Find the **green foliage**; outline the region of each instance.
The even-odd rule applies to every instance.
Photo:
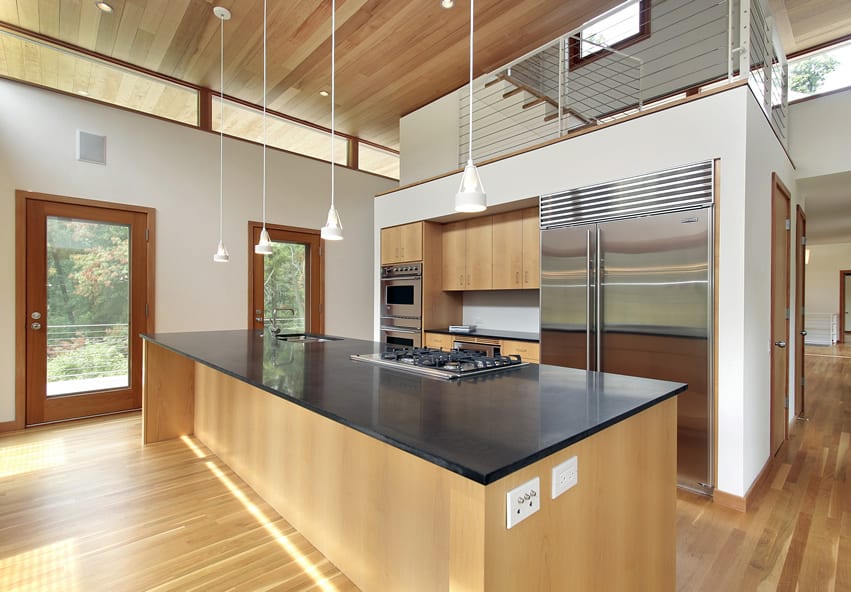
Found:
[[[790,77],[790,89],[796,92],[810,94],[817,92],[824,82],[825,78],[836,69],[839,64],[837,59],[829,55],[821,54],[798,62],[791,68]]]
[[[273,253],[264,258],[264,303],[267,318],[272,318],[275,309],[291,308],[294,312],[278,310],[277,317],[283,321],[279,324],[284,331],[305,331],[306,280],[307,282],[306,264],[307,248],[305,244],[276,242],[273,245]]]
[[[102,341],[80,344],[77,348],[73,342],[68,342],[63,350],[57,355],[48,358],[48,382],[55,381],[114,376],[118,376],[126,374],[128,370],[126,343],[121,343],[117,341]]]

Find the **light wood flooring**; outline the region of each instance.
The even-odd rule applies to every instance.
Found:
[[[44,427],[0,436],[0,590],[78,591],[259,590],[345,592],[357,588],[203,445],[193,439],[168,441],[142,448],[140,415],[130,414]],[[810,591],[851,590],[851,488],[848,483],[851,422],[851,346],[807,349],[807,422],[798,422],[747,515],[723,508],[700,496],[680,492],[678,504],[678,590],[789,590]]]

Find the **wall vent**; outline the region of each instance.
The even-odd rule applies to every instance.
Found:
[[[713,160],[611,182],[541,196],[541,229],[597,223],[612,220],[693,209],[712,205],[714,198],[714,176]]]
[[[106,165],[106,137],[77,129],[77,161]]]

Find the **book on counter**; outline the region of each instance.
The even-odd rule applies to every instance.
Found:
[[[470,333],[475,332],[477,326],[473,325],[449,325],[449,333]]]

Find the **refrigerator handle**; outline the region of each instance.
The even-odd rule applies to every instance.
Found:
[[[603,320],[602,297],[603,280],[602,273],[602,254],[601,231],[599,224],[596,228],[596,243],[595,247],[596,253],[596,275],[595,279],[596,291],[596,317],[595,321],[596,341],[596,370],[601,372],[601,333]]]
[[[591,246],[591,229],[586,230],[586,370],[591,370],[591,342],[592,322],[591,313],[591,267],[592,263]]]

